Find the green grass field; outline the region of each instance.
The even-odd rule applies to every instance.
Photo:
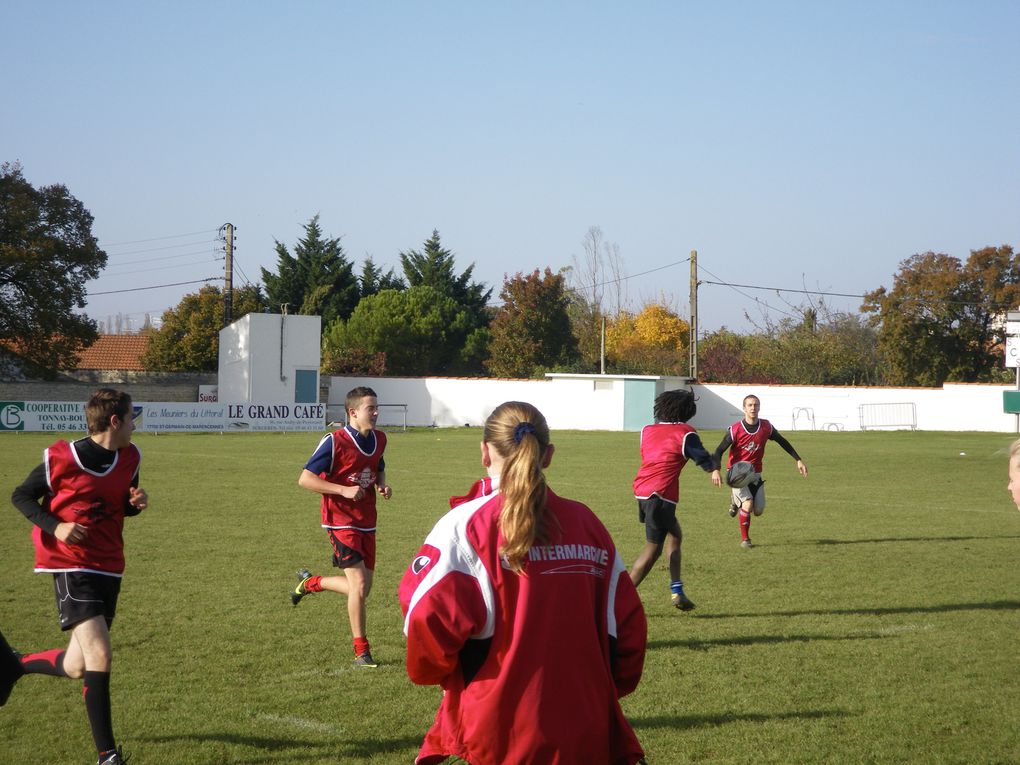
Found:
[[[769,508],[750,528],[756,549],[740,550],[737,523],[726,514],[727,494],[692,464],[681,478],[684,578],[697,610],[686,615],[669,608],[666,570],[657,567],[641,587],[650,629],[643,684],[622,703],[653,763],[1020,763],[1020,517],[1005,491],[1007,434],[787,432],[812,472],[803,480],[781,448],[771,445],[766,460]],[[369,634],[379,669],[354,670],[344,601],[328,592],[292,608],[286,594],[300,565],[322,571],[329,560],[315,496],[297,487],[296,478],[317,440],[317,434],[137,435],[143,453],[142,484],[152,497],[150,509],[126,523],[127,566],[114,633],[113,704],[117,739],[138,765],[204,763],[411,763],[440,699],[437,687],[413,687],[405,677],[397,582],[427,531],[445,510],[447,497],[463,492],[480,473],[477,429],[392,432],[386,458],[394,499],[380,504],[379,563],[369,606]],[[558,493],[587,502],[609,527],[625,560],[631,563],[644,542],[630,488],[638,457],[638,434],[561,432],[548,479]],[[78,682],[33,675],[21,681],[0,714],[0,763],[94,763]],[[0,627],[19,650],[40,650],[65,644],[56,622],[51,577],[33,575],[29,523],[10,505],[0,516]],[[5,496],[38,463],[52,436],[5,434],[0,440],[0,473]],[[712,449],[722,434],[708,431],[703,440]]]

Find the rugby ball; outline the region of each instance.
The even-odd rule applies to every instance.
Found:
[[[726,479],[727,485],[733,488],[743,488],[749,485],[755,478],[756,472],[754,467],[750,462],[744,461],[739,461],[728,469]]]

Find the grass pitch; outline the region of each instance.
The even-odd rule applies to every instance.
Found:
[[[653,764],[689,763],[1020,763],[1020,517],[1005,491],[1007,434],[787,432],[811,470],[806,480],[776,444],[766,454],[768,509],[750,528],[756,549],[740,549],[737,523],[726,514],[727,495],[691,464],[681,480],[684,580],[697,610],[682,614],[669,607],[666,569],[660,564],[640,587],[650,627],[644,681],[622,704]],[[295,484],[301,467],[315,446],[317,434],[136,435],[143,453],[142,484],[150,493],[151,508],[126,523],[127,567],[114,632],[113,711],[118,741],[139,764],[410,763],[439,703],[439,689],[412,686],[405,676],[397,581],[427,532],[448,506],[446,500],[480,476],[479,429],[392,432],[385,460],[394,498],[380,504],[378,575],[368,603],[369,631],[378,670],[354,669],[344,600],[327,592],[292,607],[286,594],[300,565],[326,571],[329,547],[318,524],[318,500]],[[644,541],[630,487],[638,460],[637,433],[558,432],[549,481],[557,493],[587,502],[609,527],[625,560],[632,563]],[[93,763],[79,682],[31,675],[20,682],[0,714],[0,762]],[[29,523],[11,506],[0,514],[0,626],[14,647],[31,652],[66,644],[56,622],[50,576],[33,576]],[[53,436],[5,433],[0,439],[0,473],[5,494],[25,477]],[[711,450],[722,433],[702,434]]]

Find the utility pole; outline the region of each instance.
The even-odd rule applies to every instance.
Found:
[[[691,269],[690,274],[690,309],[691,311],[689,352],[690,350],[689,376],[696,382],[698,378],[698,287],[697,250],[692,250],[690,254]]]
[[[601,321],[600,357],[600,374],[605,374],[605,351],[606,329],[606,321],[605,316],[602,316]]]
[[[232,323],[232,300],[233,266],[234,226],[229,222],[221,226],[220,230],[225,242],[224,312],[223,327],[227,326]]]

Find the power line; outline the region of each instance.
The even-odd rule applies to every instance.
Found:
[[[205,240],[207,241],[187,242],[159,247],[136,250],[130,250],[114,254],[113,257],[118,258],[126,256],[184,248],[198,246],[211,248],[214,250],[219,249],[216,245],[215,240]]]
[[[147,273],[159,270],[175,269],[192,265],[209,263],[209,258],[192,261],[182,263],[173,264],[157,267],[152,267],[129,271],[120,271],[104,274],[104,276],[113,277],[118,277],[126,275],[141,273]]]
[[[627,281],[631,279],[684,264],[690,262],[689,257],[676,262],[635,274],[614,279],[593,285],[584,285],[566,289],[564,293],[576,293],[591,289],[602,287]]]
[[[812,295],[853,298],[862,300],[867,299],[868,295],[813,290],[771,287],[730,283],[722,281],[712,281],[704,280],[700,283],[729,287],[733,289],[739,288],[769,291],[778,293],[783,292]],[[929,304],[987,307],[1005,310],[1013,306],[1005,304],[996,305],[983,301],[965,301],[936,297],[925,297],[906,296],[898,298],[898,302],[916,304],[916,303]],[[892,298],[891,293],[886,292],[885,297]],[[758,300],[750,296],[744,295],[750,299]]]
[[[138,244],[157,241],[194,236],[205,234],[213,234],[217,233],[218,229],[195,232],[144,239],[113,243],[103,243],[102,247],[113,247],[134,244]]]
[[[737,284],[720,281],[713,281],[703,280],[702,283],[728,287],[761,290],[779,292],[787,292],[804,294],[864,299],[866,295],[822,291],[818,290],[812,290],[768,287],[752,285]]]
[[[222,277],[210,277],[204,279],[168,284],[157,285],[145,287],[138,287],[128,289],[89,293],[89,297],[112,294],[149,290],[170,287],[180,286],[198,283],[205,283],[211,281],[217,281],[222,279]]]
[[[792,318],[798,318],[796,315],[768,303],[753,296],[740,291],[739,287],[744,287],[744,285],[737,285],[724,282],[701,281],[701,283],[726,286],[732,289],[736,292],[759,306],[763,306],[769,310],[776,311]],[[720,278],[707,269],[699,265],[700,269],[720,280]]]
[[[207,249],[173,255],[130,261],[119,262],[107,268],[115,268],[123,266],[160,261],[170,260],[187,257],[192,257],[198,255],[211,255],[216,256],[217,252],[215,248],[211,250]],[[217,261],[223,258],[216,257]]]

